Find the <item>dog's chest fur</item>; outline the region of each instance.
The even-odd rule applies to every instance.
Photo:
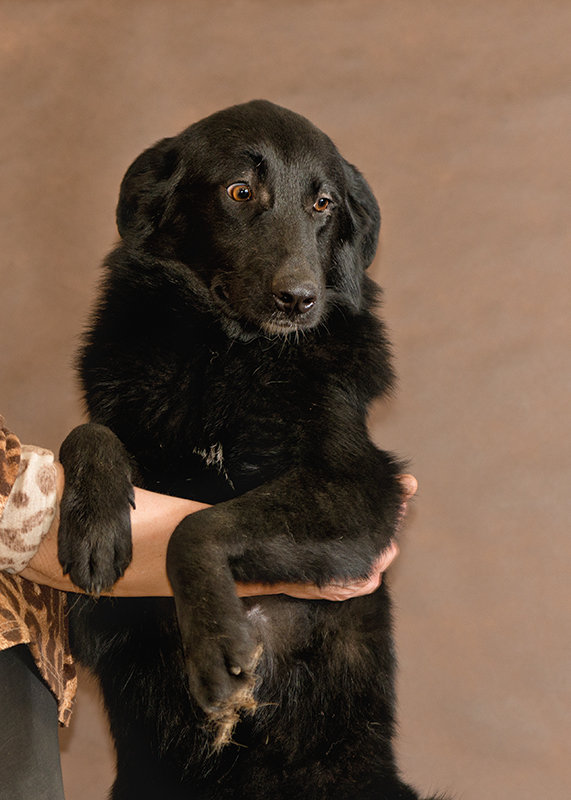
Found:
[[[101,390],[101,373],[106,369],[102,351],[109,346],[104,335],[107,311],[105,307],[83,356],[82,369],[90,415],[109,424],[134,457],[145,487],[212,503],[221,502],[269,480],[298,462],[303,451],[314,446],[324,406],[330,404],[329,387],[350,370],[370,372],[368,360],[378,358],[378,322],[368,313],[359,318],[361,326],[367,329],[360,349],[347,339],[349,329],[354,340],[356,328],[332,317],[325,332],[312,332],[300,341],[261,338],[243,344],[203,328],[199,320],[180,330],[180,319],[164,309],[157,327],[141,322],[132,326],[129,338],[115,339],[105,391]]]

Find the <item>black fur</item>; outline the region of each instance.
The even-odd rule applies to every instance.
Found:
[[[215,504],[183,521],[172,536],[167,561],[175,599],[74,599],[70,613],[73,650],[99,676],[117,750],[117,776],[112,793],[114,800],[178,799],[221,800],[414,800],[419,795],[400,781],[394,761],[394,668],[389,601],[385,582],[374,595],[339,603],[295,600],[282,595],[239,601],[233,581],[326,582],[367,576],[376,557],[395,534],[402,500],[396,459],[372,445],[365,424],[370,400],[389,391],[393,378],[384,328],[373,312],[377,290],[364,272],[375,254],[380,218],[376,201],[361,174],[341,157],[331,141],[304,118],[266,102],[258,101],[221,111],[147,150],[130,166],[121,188],[117,217],[122,241],[108,258],[103,290],[81,355],[80,371],[91,420],[61,450],[69,486],[62,505],[61,558],[75,581],[91,591],[110,584],[123,572],[130,553],[131,458],[144,487]],[[228,711],[242,715],[229,743],[216,750],[216,726]],[[89,478],[97,450],[105,457],[94,482]],[[115,554],[104,566],[93,550]]]

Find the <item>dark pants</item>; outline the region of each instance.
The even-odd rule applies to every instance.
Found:
[[[64,800],[58,741],[57,704],[54,697],[40,676],[27,645],[20,645],[0,652],[0,800]]]

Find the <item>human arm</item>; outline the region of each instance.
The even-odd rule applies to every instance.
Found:
[[[166,550],[171,533],[186,516],[207,507],[202,503],[168,496],[135,488],[135,508],[131,512],[133,555],[131,563],[123,575],[111,589],[101,594],[116,596],[167,596],[173,593],[166,574]],[[370,576],[366,580],[318,587],[312,584],[281,583],[277,584],[237,583],[237,594],[242,597],[272,594],[284,594],[304,599],[343,600],[375,591],[381,582],[382,574],[397,555],[398,549],[396,543],[392,542],[390,547],[381,553]],[[57,516],[36,554],[21,574],[24,578],[65,591],[80,591],[62,571],[57,554],[57,540],[58,520]],[[405,502],[416,493],[416,480],[411,476],[402,476],[402,482]],[[56,464],[58,483],[57,494],[61,497],[65,479],[61,464]]]

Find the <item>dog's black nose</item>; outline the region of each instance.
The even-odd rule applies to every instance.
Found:
[[[298,285],[273,286],[273,293],[275,304],[279,310],[290,315],[301,315],[310,311],[314,306],[317,300],[317,287],[311,283],[306,283]]]

